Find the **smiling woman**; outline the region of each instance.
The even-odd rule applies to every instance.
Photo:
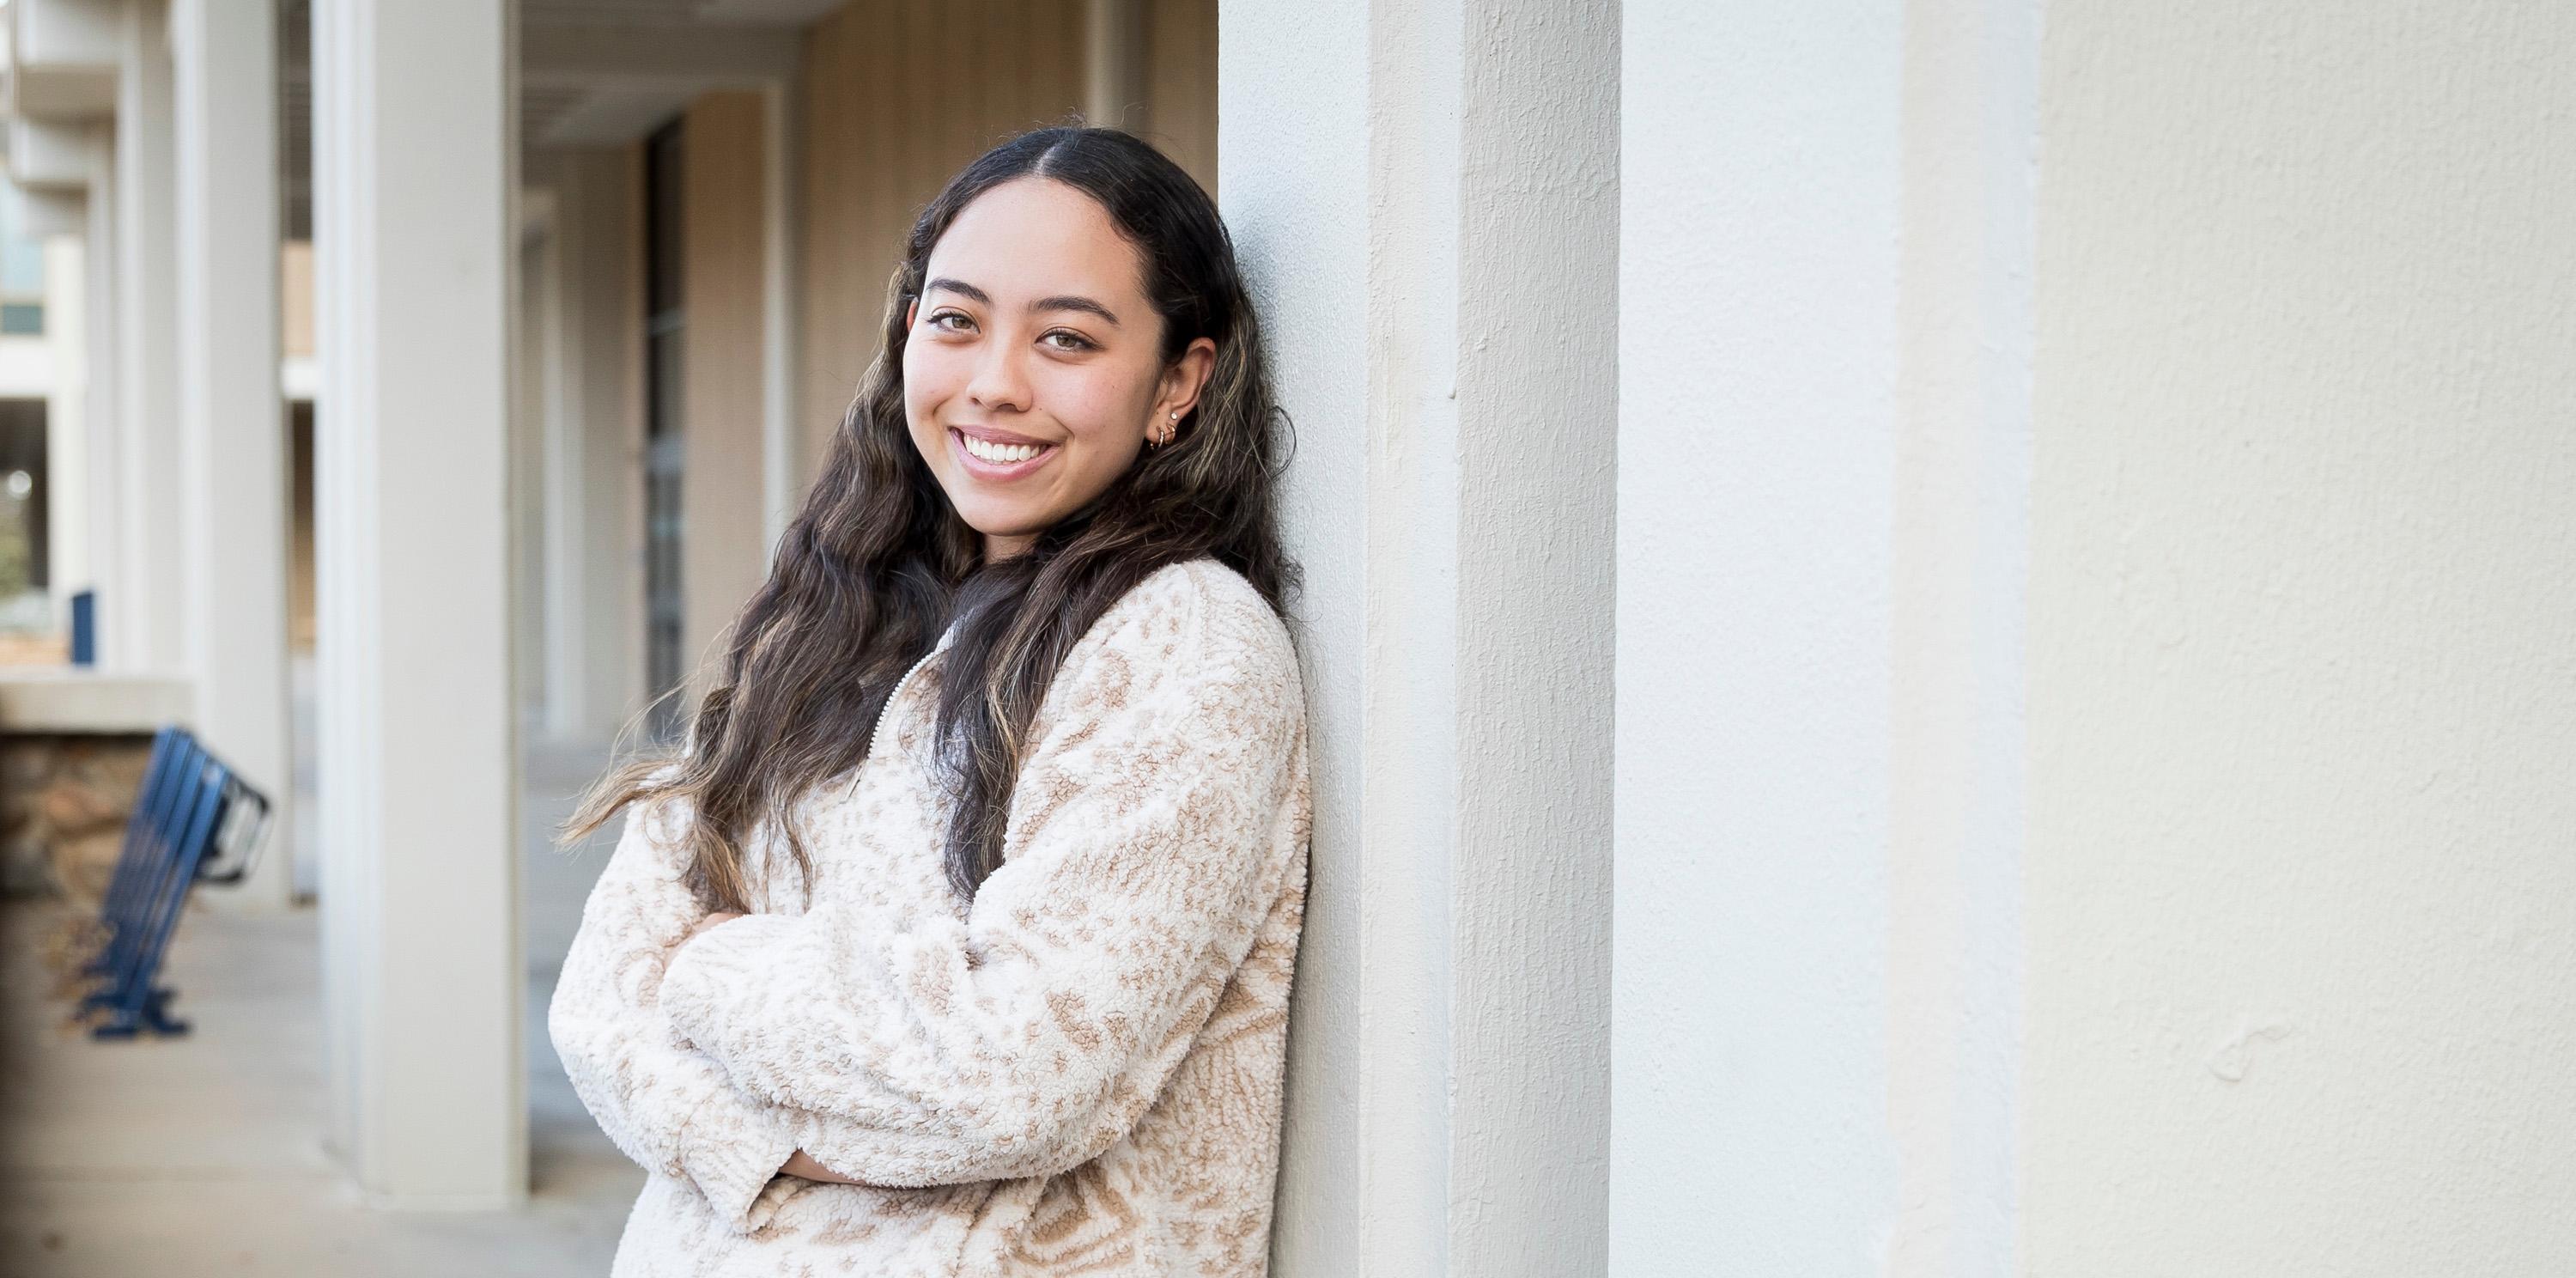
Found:
[[[1293,580],[1272,516],[1282,431],[1232,246],[1205,192],[1149,145],[1108,129],[1053,129],[1016,138],[967,167],[919,218],[890,296],[884,345],[762,587],[732,628],[722,677],[699,705],[683,754],[635,762],[605,780],[571,826],[577,836],[629,810],[625,834],[587,907],[551,1010],[550,1031],[577,1089],[612,1139],[652,1173],[620,1246],[618,1274],[772,1274],[823,1268],[884,1274],[1258,1274],[1266,1268],[1289,983],[1302,916],[1308,816],[1303,696],[1281,606]]]
[[[1006,182],[965,208],[932,253],[923,294],[907,308],[913,339],[904,349],[904,385],[913,438],[960,517],[985,535],[988,558],[1024,551],[1035,536],[1092,500],[1134,465],[1140,448],[1174,438],[1178,421],[1191,411],[1213,365],[1216,345],[1208,336],[1168,333],[1145,294],[1137,256],[1097,200],[1062,182],[1032,177]],[[1167,352],[1175,335],[1185,344]]]

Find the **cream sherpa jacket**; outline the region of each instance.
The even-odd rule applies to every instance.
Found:
[[[815,876],[810,894],[766,830],[751,840],[758,909],[679,944],[706,909],[682,883],[676,801],[637,812],[591,895],[550,1009],[550,1033],[578,1092],[614,1143],[650,1172],[617,1251],[614,1275],[1109,1276],[1221,1278],[1264,1273],[1278,1143],[1287,999],[1302,910],[1308,825],[1304,720],[1297,669],[1285,627],[1245,580],[1211,561],[1161,569],[1107,611],[1070,654],[1046,695],[1010,805],[1004,862],[969,903],[947,883],[940,854],[951,804],[929,761],[940,664],[937,650],[899,686],[864,764],[802,802]],[[818,1183],[776,1174],[797,1148],[866,1186]]]

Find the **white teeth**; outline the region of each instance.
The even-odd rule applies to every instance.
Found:
[[[1042,450],[1041,446],[1026,444],[1005,444],[983,440],[961,432],[960,437],[967,451],[976,458],[998,464],[1009,464],[1033,458]]]

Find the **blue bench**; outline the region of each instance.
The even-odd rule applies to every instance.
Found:
[[[83,991],[75,1016],[90,1022],[94,1039],[127,1039],[147,1031],[162,1036],[185,1034],[189,1026],[167,1013],[176,992],[157,983],[160,964],[192,888],[198,883],[238,883],[254,864],[268,824],[271,802],[206,750],[187,730],[173,726],[157,733],[95,930],[98,948],[77,971]]]

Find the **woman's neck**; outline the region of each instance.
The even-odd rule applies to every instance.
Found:
[[[987,534],[984,539],[984,558],[986,563],[996,563],[1013,558],[1028,551],[1036,539],[1034,534],[1022,535],[997,535]]]

